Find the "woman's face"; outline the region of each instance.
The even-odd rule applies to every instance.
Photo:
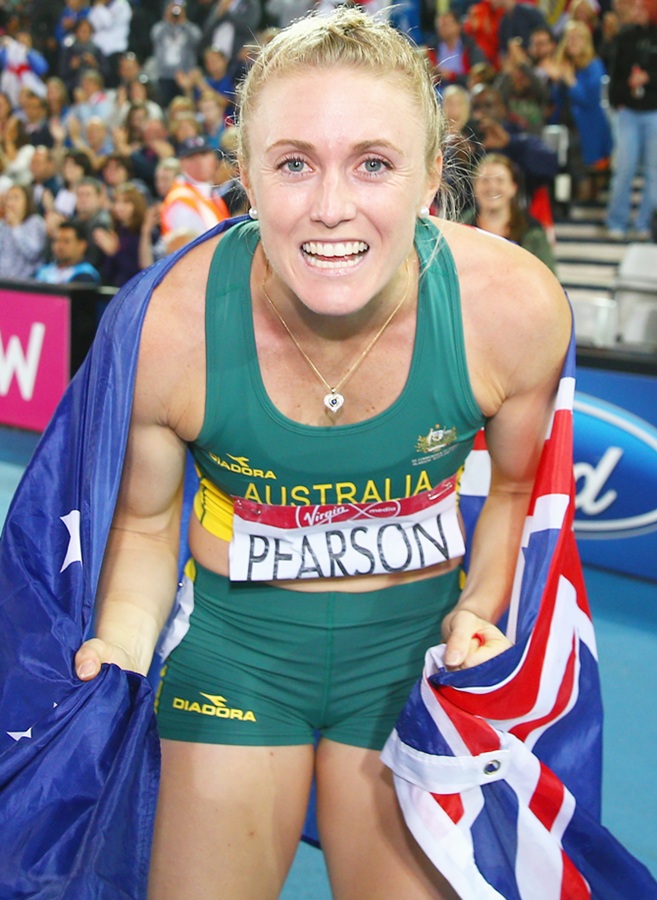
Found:
[[[567,53],[571,58],[576,58],[586,51],[587,45],[587,39],[583,29],[577,28],[573,28],[567,32],[565,40],[565,45]]]
[[[131,109],[127,118],[127,126],[137,132],[141,130],[148,117],[147,110],[141,107],[136,107]]]
[[[356,69],[338,67],[330,71],[313,69],[272,79],[264,86],[248,128],[249,159],[242,172],[251,203],[258,210],[263,248],[274,271],[294,295],[311,311],[321,315],[346,315],[360,310],[391,284],[412,249],[415,223],[420,210],[433,200],[439,181],[439,165],[430,179],[425,164],[425,135],[418,103],[397,77],[386,77]]]
[[[134,203],[126,197],[119,194],[114,201],[113,206],[113,212],[118,222],[125,226],[129,226],[134,216]]]
[[[146,102],[148,95],[147,86],[138,80],[133,80],[128,87],[128,95],[131,102]]]
[[[62,172],[65,182],[69,185],[75,185],[84,175],[84,171],[72,158],[67,158],[64,160]]]
[[[15,188],[9,188],[5,196],[5,206],[6,210],[12,212],[21,222],[25,218],[27,210],[26,198],[22,190]]]
[[[58,107],[62,103],[62,99],[60,87],[56,83],[49,81],[46,86],[46,97],[48,104],[52,107]]]
[[[500,163],[488,163],[481,167],[474,182],[474,195],[480,210],[487,210],[508,207],[512,199],[517,194],[517,187],[508,168]]]

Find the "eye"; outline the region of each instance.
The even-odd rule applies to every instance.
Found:
[[[303,174],[306,164],[304,160],[298,157],[291,157],[282,161],[279,168],[291,174],[296,175]]]
[[[377,175],[385,170],[390,169],[390,165],[380,158],[376,157],[372,157],[364,160],[363,167],[368,175]]]

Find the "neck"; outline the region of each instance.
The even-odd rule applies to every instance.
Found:
[[[272,269],[263,253],[260,281],[265,284],[266,291],[285,321],[299,339],[316,337],[324,343],[341,343],[353,338],[361,340],[376,331],[404,297],[401,306],[410,309],[413,305],[409,300],[414,296],[410,285],[416,277],[417,267],[414,253],[408,257],[385,288],[371,299],[360,310],[343,315],[331,315],[317,313],[307,307],[284,283]],[[404,309],[400,309],[395,315],[403,314]]]
[[[510,221],[510,214],[508,209],[502,207],[490,210],[479,211],[477,218],[477,225],[485,230],[505,237],[508,232]]]

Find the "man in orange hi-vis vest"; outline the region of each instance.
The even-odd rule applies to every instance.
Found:
[[[198,236],[230,216],[224,200],[214,194],[214,177],[216,166],[216,152],[201,135],[185,139],[179,147],[178,155],[181,165],[181,173],[163,200],[161,211],[161,224],[162,234],[165,239],[174,231],[188,234],[190,238]]]

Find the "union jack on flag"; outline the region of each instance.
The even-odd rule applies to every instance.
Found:
[[[493,660],[469,670],[449,671],[443,665],[444,644],[427,651],[424,671],[383,751],[383,760],[393,770],[396,789],[408,826],[427,855],[464,900],[499,898],[506,900],[561,900],[657,898],[657,883],[600,823],[601,751],[602,714],[594,632],[573,530],[572,412],[574,392],[575,349],[573,340],[566,360],[527,515],[510,605],[503,627],[514,646]],[[470,532],[489,488],[490,462],[482,436],[466,463],[461,486],[461,510]]]

